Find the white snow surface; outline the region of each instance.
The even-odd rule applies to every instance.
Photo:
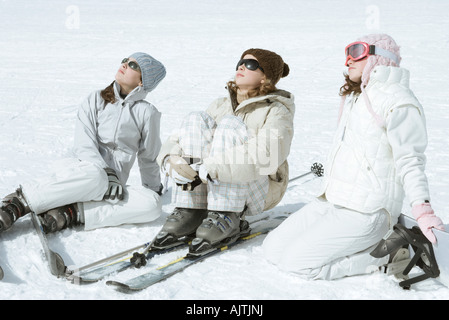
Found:
[[[344,68],[344,46],[365,34],[382,32],[392,35],[402,47],[402,67],[411,71],[411,87],[425,108],[429,137],[427,170],[433,208],[445,223],[449,223],[449,53],[449,1],[387,0],[374,1],[216,0],[112,0],[106,1],[0,0],[0,192],[2,196],[11,193],[21,182],[44,175],[53,161],[70,155],[77,107],[88,94],[111,83],[123,57],[137,51],[148,52],[166,65],[168,77],[146,98],[162,112],[161,137],[164,141],[189,111],[206,109],[213,100],[226,94],[225,85],[234,75],[236,63],[244,50],[255,46],[278,52],[290,66],[291,74],[279,82],[278,87],[292,92],[296,96],[295,134],[289,158],[292,178],[307,171],[314,162],[324,162],[336,124],[339,102],[338,90],[342,83]],[[43,260],[43,251],[28,216],[18,221],[11,230],[0,235],[0,263],[6,274],[0,285],[0,300],[15,299],[449,299],[449,289],[433,280],[424,281],[404,292],[393,277],[378,273],[329,281],[307,281],[293,274],[280,271],[265,260],[261,247],[263,237],[197,264],[165,281],[132,295],[120,293],[107,286],[105,280],[86,286],[78,286],[52,276]],[[173,207],[169,193],[164,196],[163,215],[153,223],[83,231],[82,226],[48,236],[52,246],[71,266],[80,266],[153,239]],[[268,214],[279,215],[294,212],[313,199],[321,180],[306,178],[292,183],[281,203]],[[107,278],[123,280],[142,273],[143,269],[127,271]],[[163,264],[179,254],[153,259],[147,270]],[[139,172],[134,168],[128,183],[140,184]],[[405,204],[403,213],[410,214]]]

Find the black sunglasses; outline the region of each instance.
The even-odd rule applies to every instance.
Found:
[[[244,64],[247,69],[254,71],[258,69],[258,68],[263,72],[264,72],[263,68],[262,68],[257,60],[253,59],[241,59],[238,63],[236,69],[237,71],[239,67]]]
[[[128,58],[124,58],[121,63],[123,64],[127,63],[130,68],[136,71],[141,71],[141,70],[137,62],[133,61]]]

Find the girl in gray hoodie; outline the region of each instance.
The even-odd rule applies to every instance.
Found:
[[[129,223],[141,223],[154,220],[161,214],[160,193],[160,179],[159,168],[156,161],[161,145],[159,133],[160,127],[160,112],[151,104],[143,99],[154,89],[165,76],[166,72],[163,64],[147,54],[138,52],[123,60],[113,83],[103,90],[94,91],[84,101],[79,108],[77,116],[75,134],[75,157],[58,161],[46,176],[23,184],[16,191],[3,199],[0,208],[0,232],[9,229],[15,221],[31,211],[38,214],[45,232],[54,232],[80,223],[84,224],[86,230]],[[137,157],[143,187],[126,186],[130,171]]]

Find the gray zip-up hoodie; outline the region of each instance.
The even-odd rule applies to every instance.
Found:
[[[155,160],[161,148],[160,133],[160,121],[161,113],[150,103],[143,100],[148,93],[139,85],[124,99],[120,97],[120,86],[115,82],[113,86],[117,102],[113,104],[104,102],[99,91],[91,93],[81,105],[78,111],[75,133],[75,143],[74,150],[77,157],[81,160],[92,162],[103,168],[109,167],[115,170],[122,184],[126,184],[132,167],[137,156],[141,177],[142,185],[158,192],[161,184],[159,167]]]

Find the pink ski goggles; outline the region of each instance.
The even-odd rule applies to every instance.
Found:
[[[348,66],[348,62],[350,59],[354,61],[359,61],[364,59],[371,55],[380,55],[388,58],[392,60],[399,66],[399,59],[397,55],[389,51],[374,45],[370,45],[365,42],[358,41],[350,44],[345,48],[345,53],[346,57],[345,66]]]

